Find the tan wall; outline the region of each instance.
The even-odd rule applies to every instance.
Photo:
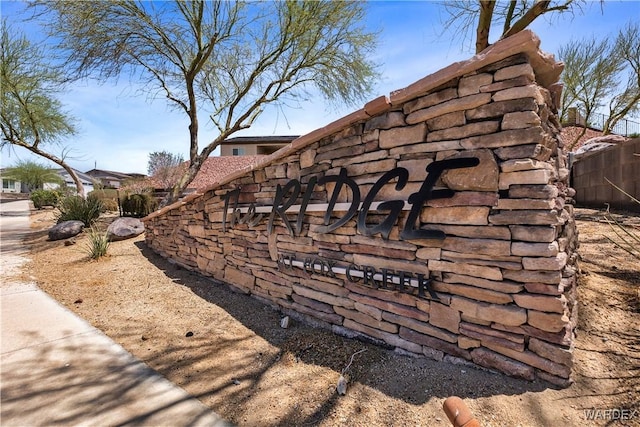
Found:
[[[248,172],[238,174],[198,195],[193,195],[146,218],[146,242],[154,251],[184,266],[239,289],[287,313],[342,334],[362,335],[403,352],[449,361],[462,359],[529,380],[537,378],[568,385],[571,371],[575,317],[575,251],[577,237],[567,182],[569,174],[559,135],[555,102],[558,93],[551,91],[561,68],[539,52],[530,32],[496,43],[487,53],[463,63],[457,63],[405,89],[367,103],[363,109],[299,139]],[[378,212],[355,203],[359,194],[361,203],[392,201]],[[460,166],[443,172],[437,179],[436,165]],[[451,190],[451,197],[439,198],[431,190]],[[423,234],[421,230],[441,231],[442,236]],[[335,182],[341,173],[346,183],[342,188]]]
[[[603,208],[608,204],[615,208],[629,209],[636,212],[640,212],[640,206],[605,180],[607,179],[637,199],[640,199],[640,138],[622,144],[591,153],[586,153],[576,158],[572,167],[572,185],[576,192],[575,199],[579,205]]]
[[[20,181],[4,178],[2,180],[2,186],[0,189],[1,192],[6,193],[19,193],[21,189],[21,183]],[[5,182],[7,187],[5,189]]]
[[[257,146],[248,144],[238,145],[228,145],[224,144],[226,145],[221,145],[221,156],[233,156],[233,148],[243,149],[244,153],[242,155],[257,155]]]
[[[282,147],[287,144],[279,143],[273,143],[273,144],[261,142],[256,144],[241,144],[235,145],[229,144],[221,145],[221,156],[233,156],[233,149],[236,148],[243,149],[244,151],[243,155],[248,156],[259,155],[263,155],[267,153],[271,153]]]

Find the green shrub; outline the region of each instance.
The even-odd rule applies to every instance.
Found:
[[[95,221],[103,210],[103,205],[101,201],[95,197],[89,195],[86,200],[79,196],[71,196],[63,199],[59,202],[58,207],[60,213],[57,219],[57,223],[70,220],[78,220],[83,222],[86,227],[90,227]]]
[[[126,194],[121,200],[122,216],[129,216],[138,218],[146,216],[152,212],[155,208],[156,203],[153,197],[147,193],[139,193],[135,194]]]
[[[54,190],[44,190],[40,189],[31,191],[30,198],[36,208],[40,209],[45,206],[55,206],[58,202],[60,196],[58,192]]]
[[[93,191],[88,194],[88,196],[97,198],[102,201],[103,206],[104,210],[109,211],[119,211],[118,196],[118,191],[115,189],[99,189]]]
[[[106,232],[99,232],[96,228],[92,227],[91,228],[88,234],[89,239],[86,246],[87,252],[91,259],[97,259],[101,257],[106,255],[109,245],[109,241]]]
[[[117,212],[119,211],[119,207],[117,199],[106,199],[102,200],[104,210],[108,211]]]

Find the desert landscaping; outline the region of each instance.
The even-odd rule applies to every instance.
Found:
[[[1,425],[349,426],[640,426],[640,62],[640,27],[633,2],[535,1],[487,2],[215,2],[161,2],[102,2],[98,8],[79,2],[5,2],[2,29],[1,193],[2,310]]]
[[[341,425],[450,425],[441,405],[451,395],[462,397],[482,426],[640,425],[639,403],[640,385],[640,279],[636,260],[605,237],[616,237],[605,220],[605,211],[576,209],[580,243],[579,312],[571,385],[564,389],[545,382],[519,380],[473,366],[411,357],[359,340],[342,337],[292,319],[288,328],[281,328],[281,312],[217,282],[171,263],[148,250],[143,237],[111,243],[106,257],[91,261],[86,251],[86,231],[69,243],[47,240],[47,231],[55,222],[54,210],[32,211],[31,220],[32,232],[26,239],[31,260],[23,270],[21,280],[32,281],[63,304],[101,330],[146,364],[189,392],[226,419],[240,426]],[[614,214],[626,227],[640,228],[638,214]],[[346,395],[342,396],[335,391],[341,373],[349,380]],[[117,216],[106,214],[98,222],[103,229]]]

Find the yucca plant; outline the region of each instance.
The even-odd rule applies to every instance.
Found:
[[[91,228],[88,234],[88,241],[86,246],[87,252],[91,259],[98,259],[106,255],[110,243],[107,236],[107,233],[98,231],[95,227],[91,227]]]
[[[103,205],[100,199],[90,196],[85,199],[79,196],[72,196],[64,198],[59,202],[58,207],[60,213],[57,219],[57,223],[70,220],[78,220],[83,222],[86,227],[90,227],[95,221],[103,210]]]

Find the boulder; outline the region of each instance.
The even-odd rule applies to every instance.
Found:
[[[70,220],[59,223],[49,230],[48,234],[49,240],[53,241],[65,239],[76,236],[78,234],[82,231],[84,227],[84,222],[75,220]]]
[[[587,153],[600,150],[619,144],[623,143],[628,139],[621,135],[616,135],[610,134],[592,138],[584,142],[575,152],[576,155]]]
[[[117,241],[124,240],[138,236],[145,231],[144,225],[140,219],[129,217],[120,217],[113,221],[107,228],[107,237],[109,241]]]

